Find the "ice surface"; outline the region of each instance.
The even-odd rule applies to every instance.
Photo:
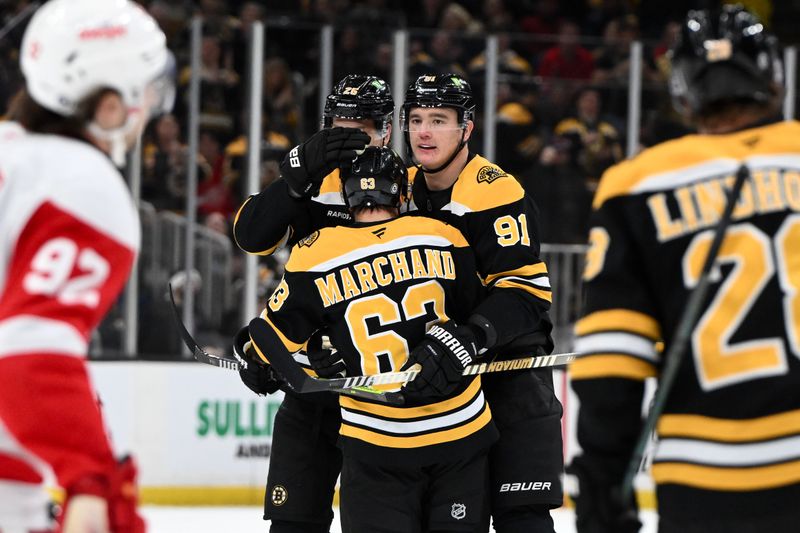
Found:
[[[148,523],[148,533],[181,533],[185,532],[200,533],[267,533],[269,523],[261,520],[261,508],[257,507],[174,507],[146,506],[143,511]],[[568,509],[560,509],[553,512],[557,533],[575,533],[573,512]],[[641,516],[644,525],[640,533],[655,533],[657,521],[655,513],[646,511]],[[330,533],[341,533],[337,515]]]

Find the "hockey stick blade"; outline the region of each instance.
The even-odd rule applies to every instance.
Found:
[[[181,318],[180,312],[174,300],[173,290],[170,283],[169,288],[169,293],[175,320],[178,327],[179,332],[184,343],[192,353],[194,358],[199,362],[230,370],[238,371],[241,365],[237,360],[227,357],[208,353],[201,348],[186,328]]]

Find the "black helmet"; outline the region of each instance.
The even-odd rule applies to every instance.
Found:
[[[417,78],[407,89],[401,114],[404,130],[408,115],[413,107],[442,107],[453,108],[461,111],[458,117],[459,123],[463,125],[469,120],[473,120],[475,107],[471,86],[461,75],[452,74],[439,74],[423,75]]]
[[[362,207],[373,207],[378,206],[399,207],[402,197],[407,193],[408,179],[408,174],[406,166],[401,157],[390,148],[370,146],[360,155],[354,159],[351,166],[341,170],[341,178],[345,203],[351,209]]]
[[[670,53],[672,68],[670,88],[676,107],[680,109],[687,107],[694,113],[703,112],[710,105],[727,101],[744,100],[767,103],[775,97],[775,84],[782,85],[783,75],[778,43],[774,36],[768,34],[757,18],[737,5],[727,5],[711,14],[708,10],[690,11],[682,28],[680,37]]]
[[[357,120],[370,119],[374,120],[376,129],[384,132],[391,122],[394,109],[394,104],[389,85],[382,79],[374,76],[358,75],[348,75],[339,82],[326,100],[323,113],[323,128],[331,127],[334,117]]]

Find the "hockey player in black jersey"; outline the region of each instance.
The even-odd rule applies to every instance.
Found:
[[[410,210],[446,221],[461,230],[475,254],[479,274],[488,289],[488,297],[471,311],[467,324],[457,334],[462,343],[475,343],[481,348],[496,348],[501,358],[511,356],[515,351],[508,344],[525,338],[524,349],[550,353],[553,347],[550,335],[552,327],[548,314],[551,294],[546,265],[539,258],[540,245],[535,206],[515,178],[481,156],[469,151],[468,142],[473,130],[474,101],[469,83],[459,75],[422,75],[410,85],[406,93],[401,116],[407,144],[417,165],[409,171],[413,180]],[[562,504],[561,474],[563,469],[561,426],[562,407],[553,392],[552,371],[547,369],[515,373],[500,373],[484,377],[484,388],[500,433],[500,439],[490,452],[490,485],[491,511],[495,529],[501,533],[523,532],[527,533],[554,532],[549,510]],[[410,361],[423,360],[432,353],[441,358],[449,352],[447,346],[429,337],[413,350]],[[424,385],[428,372],[424,367],[421,375],[405,387],[419,394],[437,394],[436,387]],[[530,487],[530,490],[513,490],[512,487]]]
[[[587,299],[585,313],[576,326],[577,350],[587,354],[570,366],[572,385],[580,400],[577,436],[583,452],[572,462],[581,490],[575,501],[578,533],[628,533],[640,530],[634,502],[620,499],[620,486],[640,428],[644,379],[662,375],[665,355],[680,336],[676,329],[698,280],[726,201],[726,194],[743,165],[748,173],[710,272],[709,289],[695,324],[689,324],[689,341],[656,427],[658,441],[652,455],[652,477],[656,483],[660,533],[786,533],[799,531],[797,504],[800,499],[800,192],[800,125],[795,121],[779,122],[782,74],[778,44],[757,19],[738,6],[726,6],[715,12],[691,11],[684,23],[680,40],[671,52],[672,74],[670,89],[676,102],[700,133],[662,143],[605,172],[594,199],[585,281]],[[655,348],[660,339],[666,350]]]
[[[311,234],[293,247],[283,278],[260,317],[250,322],[249,333],[261,363],[294,353],[321,327],[328,331],[351,376],[399,370],[406,363],[410,347],[426,339],[450,338],[451,350],[440,358],[428,357],[422,363],[427,386],[435,386],[440,393],[433,397],[408,395],[404,407],[391,407],[368,399],[340,396],[341,414],[340,446],[344,456],[341,481],[342,529],[348,533],[410,533],[460,531],[477,533],[487,529],[485,486],[488,480],[487,451],[497,435],[478,377],[462,379],[461,370],[477,356],[477,346],[454,341],[472,309],[483,296],[484,287],[476,276],[474,256],[460,231],[438,220],[421,217],[398,217],[401,198],[407,190],[407,171],[402,160],[389,148],[370,147],[342,172],[343,196],[354,217],[353,225],[324,228]],[[458,369],[455,379],[450,380],[451,369]]]
[[[383,146],[389,142],[394,104],[389,87],[383,80],[370,76],[351,75],[342,79],[327,98],[323,115],[322,130],[291,150],[280,166],[282,177],[260,193],[248,198],[239,210],[234,223],[234,234],[237,244],[248,253],[269,255],[282,245],[292,246],[319,228],[350,223],[351,217],[341,195],[339,166],[348,166],[355,156],[369,144]],[[314,398],[302,397],[288,391],[275,419],[270,465],[264,504],[264,518],[271,520],[271,533],[328,533],[333,516],[332,505],[336,482],[341,468],[341,453],[336,444],[339,428],[339,406],[334,396],[325,394]],[[253,366],[250,371],[242,371],[243,382],[256,393],[267,394],[278,390],[279,385],[267,368]],[[321,349],[318,335],[309,342],[309,352],[321,357],[318,366],[328,364],[329,377],[341,369],[336,359],[325,360],[330,351]]]

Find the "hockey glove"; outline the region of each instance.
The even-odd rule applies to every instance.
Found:
[[[322,378],[337,378],[346,376],[346,366],[342,358],[334,347],[332,347],[327,336],[323,336],[321,347],[312,349],[309,345],[307,353],[311,366],[318,376]]]
[[[479,351],[475,333],[467,326],[456,326],[454,322],[448,321],[431,327],[420,344],[412,350],[403,369],[407,369],[418,362],[422,367],[418,375],[403,387],[402,391],[406,397],[418,399],[444,397],[455,391],[460,385],[465,367],[472,363]]]
[[[343,165],[349,165],[352,160],[365,149],[370,142],[370,136],[358,129],[335,127],[318,131],[306,141],[293,148],[285,157],[280,166],[280,174],[286,180],[290,194],[294,197],[303,199],[312,197],[318,193],[323,180],[333,170]]]
[[[599,470],[590,468],[584,457],[579,456],[574,459],[571,465],[567,468],[567,472],[575,475],[578,481],[579,494],[572,496],[575,502],[576,528],[578,533],[638,533],[642,524],[638,519],[638,507],[634,497],[629,502],[622,502],[620,492],[620,486],[605,480]]]
[[[246,325],[235,335],[233,349],[234,355],[240,364],[239,374],[242,381],[249,389],[259,395],[269,395],[280,389],[281,381],[271,365],[264,362],[256,353],[250,342],[249,330]]]

